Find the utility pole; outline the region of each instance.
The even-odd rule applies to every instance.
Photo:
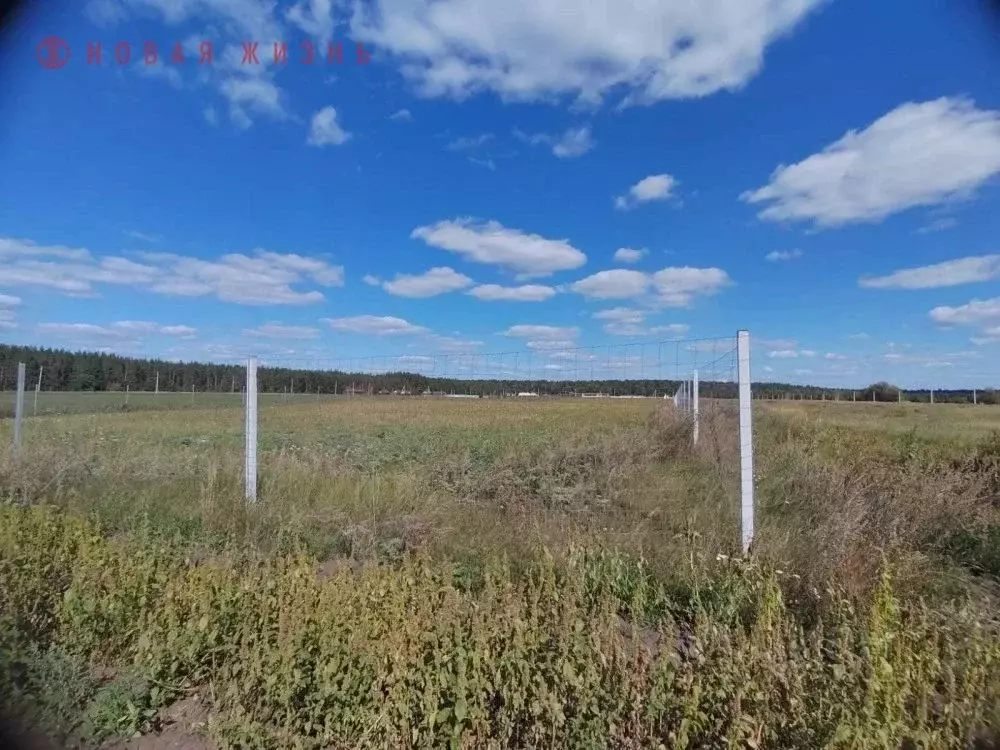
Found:
[[[973,405],[977,405],[977,393],[976,389],[973,389]]]
[[[156,372],[155,387],[154,394],[158,394],[159,390],[159,373],[158,371]]]
[[[930,389],[930,404],[934,404],[935,403],[934,398],[934,389]]]

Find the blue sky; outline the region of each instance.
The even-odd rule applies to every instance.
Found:
[[[417,369],[444,355],[532,351],[532,367],[555,377],[586,373],[577,355],[567,370],[568,347],[609,347],[594,358],[653,358],[639,343],[733,336],[739,327],[752,331],[754,378],[852,387],[883,377],[908,387],[1000,385],[1000,32],[975,2],[919,3],[903,16],[891,4],[846,0],[601,1],[491,0],[91,0],[40,4],[21,18],[0,49],[0,336],[4,341],[190,359],[224,360],[256,352],[265,360],[316,366],[367,356]],[[58,70],[41,66],[49,36],[66,40],[69,61]],[[668,343],[669,358],[695,360],[708,345]],[[259,63],[243,63],[243,43],[256,41]],[[343,62],[326,60],[330,39],[343,45]],[[287,44],[288,62],[274,62],[274,40]],[[88,64],[88,46],[101,43],[101,64]],[[144,43],[156,45],[156,63],[146,64]],[[213,60],[199,63],[199,50],[211,44]]]

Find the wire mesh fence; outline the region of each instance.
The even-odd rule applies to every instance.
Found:
[[[249,502],[257,501],[259,476],[258,435],[269,441],[268,419],[259,419],[260,410],[305,403],[336,402],[344,398],[479,399],[528,401],[542,399],[646,399],[656,404],[656,412],[684,426],[692,448],[699,443],[734,468],[750,448],[750,430],[742,415],[750,409],[749,370],[741,370],[741,352],[749,362],[749,338],[731,337],[629,343],[599,347],[576,347],[557,340],[536,339],[523,349],[490,353],[454,352],[338,357],[249,356],[245,361],[206,365],[158,363],[152,368],[122,359],[121,370],[106,366],[101,372],[80,373],[53,366],[18,367],[18,390],[1,396],[0,409],[7,409],[6,396],[11,395],[10,414],[15,417],[14,446],[16,456],[22,421],[54,414],[113,412],[165,409],[237,409],[243,412],[245,496]],[[43,389],[69,385],[89,379],[96,390],[79,391]],[[336,419],[335,412],[316,412],[315,418]],[[752,484],[742,490],[752,494]]]

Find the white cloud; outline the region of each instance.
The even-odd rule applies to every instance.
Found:
[[[582,126],[575,128],[571,128],[561,135],[553,146],[553,154],[559,158],[575,158],[581,156],[591,150],[595,144],[590,126]]]
[[[662,201],[670,198],[677,183],[676,178],[666,173],[647,176],[631,187],[626,195],[618,196],[615,200],[615,207],[621,210],[626,210],[634,207],[639,204],[654,201]]]
[[[333,0],[300,0],[286,12],[287,20],[310,36],[322,42],[332,39],[334,29],[333,6]]]
[[[592,299],[614,299],[637,298],[645,293],[651,282],[650,276],[639,271],[623,269],[612,269],[598,272],[574,283],[570,287],[573,291]]]
[[[363,282],[368,285],[373,286],[380,286],[382,282],[380,278],[376,276],[370,274],[366,274],[363,278]]]
[[[255,338],[270,338],[286,340],[291,339],[297,340],[314,339],[320,335],[319,329],[306,326],[291,326],[278,323],[266,323],[251,329],[244,329],[243,335]]]
[[[980,335],[970,339],[973,344],[980,345],[985,345],[1000,342],[1000,325],[996,325],[982,330]]]
[[[187,338],[193,337],[198,330],[190,326],[178,325],[161,326],[158,332],[165,335]]]
[[[849,358],[843,354],[835,353],[826,353],[824,357],[826,360],[839,361],[846,360]]]
[[[725,271],[716,268],[668,267],[651,274],[625,269],[615,269],[598,272],[570,285],[572,290],[592,299],[636,299],[645,295],[647,291],[651,291],[650,303],[658,306],[687,307],[692,303],[695,297],[713,295],[733,282]]]
[[[411,298],[427,298],[453,291],[464,289],[473,283],[472,279],[447,267],[436,267],[418,275],[397,275],[394,280],[382,283],[382,287],[388,292],[393,295]]]
[[[645,248],[637,249],[626,247],[622,247],[615,251],[613,258],[616,262],[631,263],[635,263],[639,261],[649,253]]]
[[[796,259],[803,256],[803,252],[799,249],[795,249],[788,251],[772,251],[765,256],[766,260],[771,262],[786,261]]]
[[[975,299],[964,305],[956,307],[942,306],[936,307],[930,311],[929,315],[934,322],[945,325],[975,325],[1000,320],[1000,297],[983,300]]]
[[[797,358],[799,355],[799,351],[788,349],[781,350],[777,350],[771,351],[767,354],[770,358],[783,359]]]
[[[476,286],[466,293],[484,301],[507,301],[538,302],[548,300],[556,294],[556,290],[550,286],[538,285],[527,285],[508,287],[492,284]]]
[[[607,321],[603,326],[603,330],[611,335],[628,336],[636,337],[641,336],[663,335],[680,336],[686,334],[689,330],[689,326],[682,324],[673,324],[649,327],[645,326],[647,314],[643,311],[632,308],[618,307],[597,312],[592,316],[596,319]]]
[[[581,331],[576,327],[560,327],[544,325],[520,324],[511,327],[503,334],[510,337],[526,338],[536,340],[564,340],[575,339]]]
[[[917,206],[930,206],[970,195],[987,180],[1000,172],[1000,112],[977,109],[971,101],[958,98],[942,98],[932,101],[902,104],[863,130],[852,130],[822,151],[792,165],[780,165],[772,174],[768,185],[742,194],[741,199],[751,204],[765,204],[758,217],[770,221],[805,220],[823,228],[861,222],[878,222],[890,215]]]
[[[18,297],[10,295],[0,294],[0,330],[12,330],[17,327],[17,318],[14,309],[22,304],[22,300]]]
[[[997,333],[1000,329],[1000,297],[983,300],[974,299],[964,305],[955,307],[945,306],[934,307],[928,315],[934,322],[944,326],[965,325],[982,327],[977,335],[970,338],[971,342],[977,345],[992,343],[997,339]]]
[[[426,337],[435,348],[441,351],[448,352],[470,352],[483,346],[483,342],[476,340],[467,340],[455,337],[435,334],[431,334]]]
[[[331,106],[326,106],[317,112],[313,116],[307,141],[308,145],[320,147],[330,145],[341,145],[345,143],[351,138],[350,134],[344,131],[338,122],[337,110]]]
[[[219,85],[219,90],[229,103],[229,113],[232,120],[239,128],[246,129],[252,125],[253,120],[251,115],[261,115],[270,117],[276,120],[284,120],[288,118],[288,114],[283,103],[282,91],[269,79],[262,75],[226,77]]]
[[[158,78],[164,80],[175,89],[181,89],[183,81],[180,73],[175,65],[160,60],[152,64],[148,64],[142,59],[133,64],[133,68],[141,75],[154,79]]]
[[[197,329],[183,325],[163,325],[148,321],[118,321],[105,325],[99,325],[87,323],[42,323],[36,327],[38,332],[59,337],[80,339],[84,341],[106,340],[121,341],[129,340],[135,343],[141,343],[145,336],[158,334],[172,337],[191,338],[196,334]]]
[[[733,283],[727,273],[720,268],[669,267],[661,270],[652,275],[652,281],[657,303],[673,307],[688,307],[696,296],[708,296],[713,295]]]
[[[539,351],[552,352],[574,348],[578,345],[574,340],[568,339],[540,339],[538,340],[530,340],[526,343],[526,347],[532,350]]]
[[[900,270],[883,277],[864,277],[859,280],[859,285],[866,288],[885,289],[918,289],[939,288],[986,281],[1000,277],[1000,255],[987,255],[966,257],[931,265]]]
[[[477,149],[492,141],[495,137],[493,133],[488,132],[475,136],[460,137],[450,142],[446,147],[448,150],[457,151],[468,151]]]
[[[589,125],[571,127],[559,135],[552,135],[544,133],[527,134],[515,129],[514,136],[532,145],[547,145],[551,146],[553,154],[560,159],[577,158],[592,150],[596,143],[592,135],[592,131]]]
[[[130,238],[144,242],[153,243],[157,243],[161,242],[163,238],[157,235],[148,234],[133,230],[129,230],[124,233]]]
[[[428,245],[460,254],[470,261],[501,266],[518,273],[521,278],[547,276],[558,271],[580,268],[586,261],[586,256],[563,239],[554,240],[504,227],[496,221],[478,223],[469,217],[448,221],[441,221],[433,225],[415,228],[410,236],[424,240]]]
[[[397,111],[390,116],[389,119],[395,121],[412,121],[413,117],[410,110],[404,108]]]
[[[325,297],[318,291],[298,291],[293,286],[309,282],[326,287],[343,287],[343,268],[319,259],[258,249],[251,255],[227,254],[216,260],[205,260],[170,253],[152,252],[136,253],[143,263],[116,256],[95,257],[86,249],[61,246],[41,246],[29,240],[0,238],[0,257],[4,270],[0,278],[0,286],[32,285],[53,288],[72,296],[97,296],[95,285],[104,284],[130,286],[170,296],[214,296],[223,301],[254,305],[305,304],[322,301]]]
[[[706,96],[720,90],[738,90],[761,70],[766,46],[795,28],[822,0],[704,0],[700,2],[588,3],[567,5],[565,0],[512,0],[503,4],[484,0],[377,0],[356,4],[351,31],[359,39],[383,49],[399,62],[402,73],[423,96],[462,99],[480,91],[493,91],[505,100],[534,101],[570,96],[595,104],[611,93],[624,93],[626,104],[648,104],[663,100]]]
[[[428,332],[425,327],[415,325],[401,318],[388,316],[361,315],[357,316],[331,319],[325,318],[320,320],[329,326],[333,331],[381,336],[418,334]]]

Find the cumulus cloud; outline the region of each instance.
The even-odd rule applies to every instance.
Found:
[[[740,89],[762,69],[765,50],[772,42],[794,29],[822,0],[707,0],[697,3],[577,3],[569,13],[563,0],[512,0],[503,4],[484,0],[375,0],[356,5],[351,27],[355,37],[386,51],[399,65],[402,73],[423,96],[462,99],[481,91],[493,91],[505,100],[538,101],[569,96],[595,105],[614,92],[624,94],[623,104],[648,104],[663,100],[706,96],[718,91]]]
[[[650,276],[642,272],[624,269],[613,269],[599,272],[573,283],[570,287],[573,291],[592,299],[615,299],[638,298],[645,293],[651,282]]]
[[[464,289],[473,283],[472,279],[448,267],[438,267],[430,269],[422,274],[413,275],[397,274],[394,280],[382,283],[382,287],[388,292],[393,295],[411,298],[427,298],[454,291]]]
[[[1000,319],[1000,297],[983,300],[974,299],[967,304],[955,307],[943,306],[936,307],[930,311],[930,317],[934,322],[944,325],[976,325]]]
[[[256,338],[280,339],[284,340],[291,339],[297,340],[314,339],[320,335],[320,330],[314,327],[285,325],[278,323],[266,323],[251,329],[244,329],[243,335]]]
[[[568,128],[563,134],[553,135],[545,133],[527,134],[515,129],[514,136],[532,145],[545,145],[550,146],[554,155],[562,159],[577,158],[590,151],[596,144],[589,125]]]
[[[647,317],[647,313],[633,308],[617,307],[597,312],[592,316],[596,319],[604,321],[603,330],[612,335],[636,337],[658,335],[681,336],[689,332],[689,326],[682,324],[673,324],[648,327],[645,324]]]
[[[803,252],[799,249],[795,249],[787,251],[772,251],[765,256],[765,259],[770,262],[786,261],[796,259],[803,256]]]
[[[144,262],[116,256],[95,257],[88,249],[62,246],[42,246],[29,240],[0,238],[0,263],[5,268],[0,278],[0,286],[11,287],[25,285],[42,286],[55,289],[72,296],[97,296],[97,286],[102,284],[130,286],[169,296],[214,296],[223,301],[254,305],[295,305],[321,302],[325,296],[317,290],[301,291],[293,287],[307,283],[328,287],[343,287],[343,268],[321,259],[257,249],[251,255],[227,254],[215,260],[206,260],[169,253],[145,252],[135,254]]]
[[[794,164],[778,166],[766,186],[741,194],[742,201],[764,206],[758,217],[772,221],[808,221],[821,228],[855,223],[876,222],[901,211],[918,206],[931,206],[970,195],[990,178],[1000,173],[1000,112],[976,108],[969,99],[941,98],[932,101],[902,104],[861,131],[852,130],[820,152]]]
[[[414,229],[410,237],[421,239],[430,246],[456,253],[473,262],[495,265],[514,271],[522,278],[547,276],[559,271],[577,269],[586,262],[586,256],[564,239],[552,240],[533,234],[528,234],[516,229],[509,229],[494,221],[479,223],[470,218],[460,218]]]
[[[592,299],[638,299],[649,293],[650,304],[673,307],[685,307],[690,305],[696,296],[706,296],[714,294],[732,283],[726,271],[716,268],[668,267],[651,274],[627,269],[617,269],[601,271],[572,284],[570,289]]]
[[[540,285],[524,285],[512,287],[508,287],[492,284],[477,286],[467,292],[470,295],[485,301],[507,301],[538,302],[548,300],[556,294],[556,290],[550,286]]]
[[[247,129],[253,124],[253,116],[265,116],[277,120],[286,120],[289,116],[284,103],[284,94],[272,80],[262,75],[234,75],[221,81],[219,85],[219,91],[229,103],[229,112],[232,122],[242,129]]]
[[[333,0],[301,0],[287,10],[285,17],[290,23],[296,26],[308,35],[322,42],[332,38],[334,30],[335,20],[333,16],[334,4]]]
[[[996,342],[1000,333],[1000,297],[983,300],[975,299],[964,305],[954,307],[946,306],[939,306],[930,311],[929,316],[933,321],[941,325],[950,326],[960,325],[981,327],[979,332],[971,338],[972,343],[979,345]]]
[[[410,110],[404,108],[399,110],[390,115],[389,119],[395,121],[412,121],[413,117]]]
[[[307,143],[312,146],[320,147],[330,145],[341,145],[347,142],[352,136],[339,125],[337,110],[331,106],[326,106],[315,113],[311,122]]]
[[[631,187],[626,194],[615,198],[615,206],[620,210],[625,210],[633,208],[637,205],[654,201],[663,201],[671,198],[678,181],[673,176],[664,173],[647,176]]]
[[[663,305],[673,307],[688,307],[697,296],[712,296],[733,283],[726,272],[718,268],[669,267],[652,274],[652,284],[656,302]]]
[[[320,321],[325,323],[333,330],[339,332],[381,336],[404,335],[418,334],[428,332],[427,328],[413,324],[401,318],[388,316],[361,315],[352,317],[332,318],[324,318]]]
[[[899,270],[886,276],[878,277],[864,277],[859,280],[860,287],[879,289],[922,289],[947,287],[987,281],[1000,277],[1000,255],[968,256],[966,257],[931,265]]]
[[[649,253],[645,248],[637,249],[626,247],[622,247],[615,251],[613,258],[616,262],[631,263],[635,263],[639,261]]]

